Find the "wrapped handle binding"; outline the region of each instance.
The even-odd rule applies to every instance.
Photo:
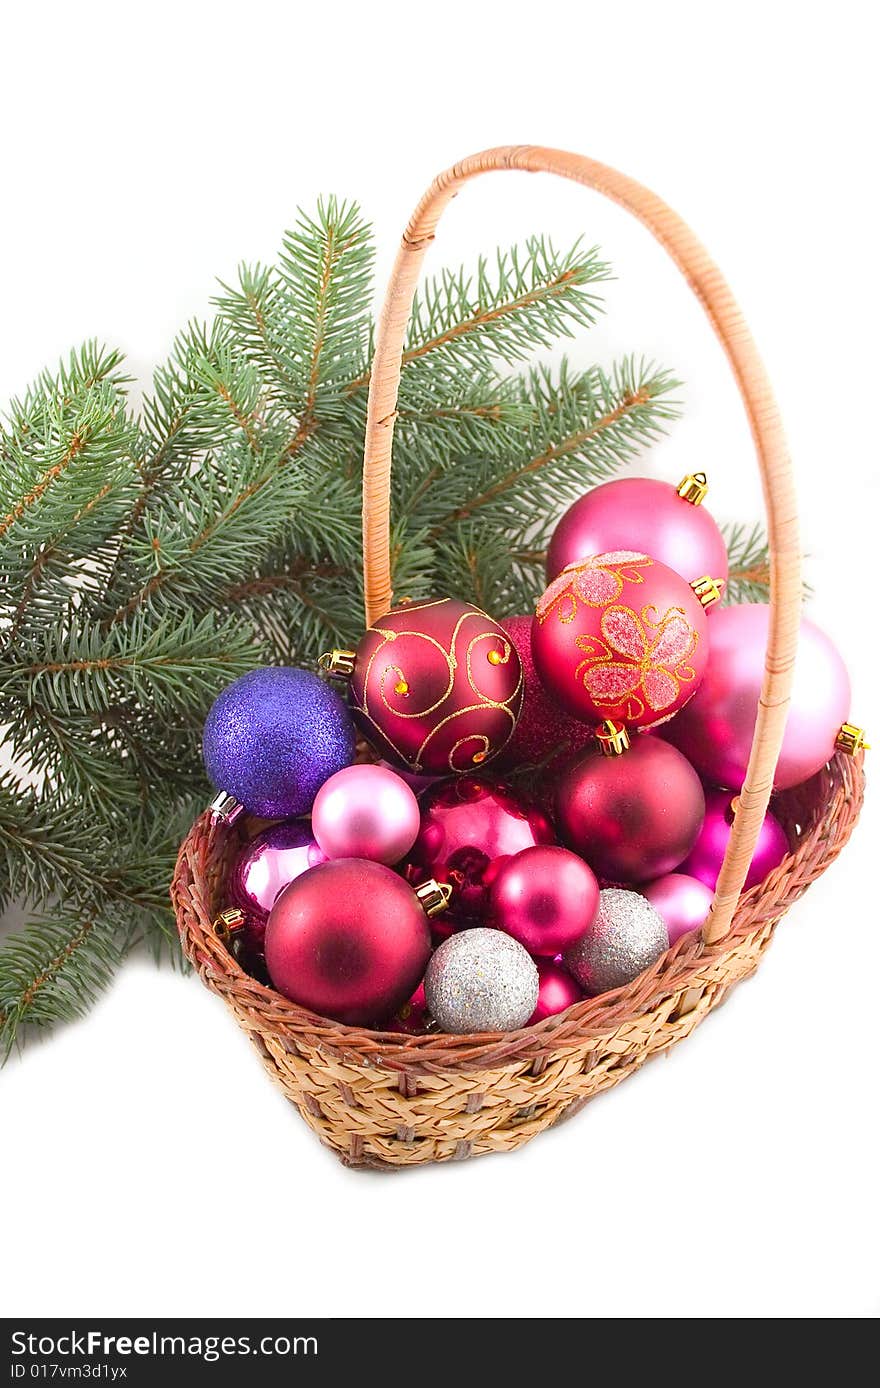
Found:
[[[702,305],[726,352],[746,411],[758,457],[767,516],[770,553],[770,609],[765,671],[747,773],[710,912],[702,930],[705,944],[715,944],[728,933],[768,805],[790,700],[801,606],[800,552],[792,471],[777,406],[765,370],[739,308],[725,280],[687,224],[655,194],[614,169],[580,155],[542,147],[508,145],[470,156],[438,176],[420,201],[403,236],[380,315],[370,381],[365,447],[363,509],[365,603],[368,626],[392,605],[390,546],[390,479],[392,443],[404,343],[422,262],[442,213],[461,186],[482,173],[506,169],[550,173],[576,181],[608,197],[638,218],[671,256]]]

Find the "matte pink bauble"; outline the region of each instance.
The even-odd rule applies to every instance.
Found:
[[[562,841],[583,857],[600,877],[614,882],[635,883],[648,881],[674,870],[687,856],[697,839],[706,805],[701,781],[684,756],[669,744],[655,737],[638,738],[624,753],[610,757],[593,751],[572,765],[557,781],[555,797],[556,822]]]
[[[542,810],[508,785],[474,777],[461,777],[443,783],[423,796],[421,830],[407,862],[406,876],[415,885],[431,877],[453,888],[449,914],[456,919],[481,919],[488,912],[490,887],[501,866],[509,857],[535,845],[552,843],[555,839],[549,820]]]
[[[681,715],[668,729],[668,736],[683,751],[707,780],[738,791],[743,786],[756,718],[768,636],[769,610],[766,604],[738,604],[716,611],[709,626],[707,669],[701,687]],[[774,784],[777,790],[803,783],[834,756],[836,735],[850,714],[850,680],[840,655],[828,636],[806,618],[801,619],[792,698]]]
[[[523,672],[524,690],[523,708],[512,737],[499,757],[499,766],[518,767],[543,763],[546,772],[563,765],[592,742],[593,733],[591,728],[565,711],[547,691],[539,678],[532,658],[531,645],[531,630],[534,619],[530,615],[507,618],[501,622],[519,656]]]
[[[529,1020],[530,1025],[562,1012],[575,1003],[581,1001],[584,995],[574,978],[558,963],[553,960],[545,958],[535,959],[539,976],[538,1001],[534,1012]]]
[[[533,955],[552,957],[564,951],[590,927],[598,909],[599,887],[593,872],[582,859],[565,848],[549,845],[541,845],[526,849],[505,861],[498,870],[490,891],[490,922],[516,939]]]
[[[670,719],[694,694],[704,673],[707,651],[707,614],[690,585],[678,573],[644,553],[622,550],[600,554],[569,567],[552,582],[538,603],[532,630],[532,654],[538,675],[550,694],[574,716],[592,724],[610,719],[644,731]]]
[[[230,904],[240,907],[248,917],[264,922],[279,893],[292,881],[308,869],[325,861],[325,855],[316,842],[307,824],[299,821],[270,826],[244,845],[233,865],[227,883],[227,890]]]
[[[655,908],[664,920],[668,929],[670,945],[674,944],[681,936],[701,927],[706,919],[713,897],[713,891],[698,878],[682,873],[670,873],[642,888],[642,893]]]
[[[374,764],[358,764],[343,769],[329,778],[317,793],[312,810],[312,829],[319,846],[328,858],[365,858],[391,866],[399,862],[410,850],[419,831],[420,811],[415,794],[402,778],[391,770]]]
[[[683,498],[676,487],[664,481],[646,478],[629,478],[612,481],[593,488],[564,513],[553,534],[547,554],[547,578],[549,582],[567,566],[590,556],[622,548],[644,550],[690,582],[704,576],[726,581],[728,573],[728,555],[724,538],[716,522],[704,506]]]
[[[291,1000],[322,1015],[352,1025],[377,1023],[386,1020],[410,997],[423,975],[432,949],[428,919],[414,891],[387,866],[360,859],[338,859],[320,865],[295,880],[282,893],[271,910],[265,936],[266,965],[274,987]]]
[[[707,791],[706,796],[706,810],[704,822],[691,853],[681,865],[681,872],[696,878],[714,891],[733,824],[735,796],[723,791]],[[781,862],[790,849],[786,832],[772,813],[768,810],[762,824],[756,848],[744,885],[746,889],[764,880],[768,873]]]

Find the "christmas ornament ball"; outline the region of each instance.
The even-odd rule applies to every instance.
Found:
[[[234,796],[249,813],[265,818],[285,818],[307,813],[322,782],[353,760],[355,752],[355,732],[349,713],[339,694],[314,673],[293,667],[264,667],[245,674],[222,691],[210,709],[203,732],[203,753],[207,773],[215,787]]]
[[[390,866],[399,862],[411,848],[419,831],[420,819],[419,805],[413,790],[392,770],[373,764],[357,764],[342,769],[327,780],[318,792],[312,808],[312,831],[326,858],[354,857],[370,859]]]
[[[698,878],[679,872],[668,874],[647,885],[641,889],[644,896],[655,908],[662,917],[667,927],[670,945],[674,944],[680,937],[702,926],[707,916],[713,897],[713,891]]]
[[[274,987],[291,1000],[322,1015],[350,1025],[367,1025],[385,1021],[410,997],[422,977],[432,949],[428,919],[414,891],[388,867],[365,859],[335,859],[312,869],[289,884],[274,904],[266,926],[265,947],[266,965]]]
[[[597,995],[626,985],[656,961],[669,947],[668,933],[664,921],[653,905],[637,892],[616,888],[602,889],[596,920],[582,938],[563,955],[564,965],[589,995]]]
[[[509,857],[535,845],[555,842],[550,822],[542,810],[505,783],[474,777],[459,777],[442,783],[422,796],[420,833],[407,860],[406,876],[415,886],[430,877],[453,888],[449,914],[455,920],[484,918],[489,908],[489,891],[500,868]]]
[[[583,998],[583,993],[573,977],[557,961],[546,958],[537,958],[536,963],[539,977],[538,1000],[534,1011],[529,1020],[530,1025],[562,1012]]]
[[[269,826],[243,846],[232,866],[227,882],[227,888],[230,904],[240,907],[247,915],[265,919],[281,890],[302,873],[326,860],[325,855],[316,842],[307,824],[300,821]]]
[[[584,859],[599,877],[616,882],[641,883],[673,871],[687,857],[698,838],[705,810],[705,796],[699,777],[684,756],[664,740],[651,736],[637,738],[622,754],[605,756],[601,751],[590,751],[557,777],[555,792],[555,817],[561,840]]]
[[[488,1031],[509,1031],[524,1026],[532,1015],[538,1001],[539,983],[537,967],[523,946],[507,934],[493,929],[479,927],[454,934],[435,951],[425,976],[425,993],[429,1011],[442,1031],[458,1034]]]
[[[532,630],[532,653],[536,671],[549,693],[572,715],[593,724],[610,719],[644,731],[668,720],[693,696],[704,674],[707,654],[707,616],[699,598],[679,573],[642,552],[620,550],[600,554],[569,566],[551,583],[538,603]]]
[[[725,791],[709,791],[706,795],[706,809],[704,821],[696,841],[689,855],[681,865],[682,872],[701,881],[710,889],[714,890],[732,829],[736,811],[736,797]],[[772,812],[768,810],[762,823],[757,844],[744,884],[744,890],[764,880],[768,873],[781,862],[789,850],[787,834]]]
[[[430,601],[410,603],[393,609],[367,630],[355,651],[351,684],[353,714],[363,734],[383,757],[419,773],[444,774],[472,771],[497,754],[511,736],[520,712],[523,694],[522,673],[517,653],[501,626],[480,609],[449,597]]]
[[[708,781],[735,790],[743,788],[763,676],[769,624],[769,607],[762,603],[731,605],[715,613],[709,626],[707,672],[700,688],[680,717],[665,731]],[[837,733],[850,714],[850,681],[843,660],[829,637],[809,619],[801,618],[792,696],[774,782],[775,789],[785,789],[807,780],[834,756]]]
[[[686,478],[679,488],[664,481],[647,478],[623,478],[596,486],[573,504],[562,516],[551,538],[547,559],[547,581],[551,581],[566,567],[591,556],[623,548],[644,550],[682,576],[688,583],[707,575],[726,582],[728,571],[728,555],[724,538],[715,520],[701,503],[706,484],[703,476],[701,486],[696,478]],[[689,495],[700,496],[700,501],[688,500]]]
[[[522,711],[512,736],[500,755],[499,764],[510,768],[543,763],[545,772],[552,771],[565,764],[592,742],[592,729],[579,719],[574,718],[557,703],[546,689],[538,676],[532,656],[531,643],[532,615],[506,618],[501,622],[520,658],[523,674],[524,697]]]
[[[573,944],[591,924],[598,908],[599,888],[592,870],[580,857],[560,846],[537,845],[510,857],[500,866],[490,890],[490,917],[492,924],[518,940],[532,955],[555,956]]]

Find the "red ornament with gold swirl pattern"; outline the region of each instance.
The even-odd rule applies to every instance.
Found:
[[[538,603],[532,630],[532,654],[538,675],[550,693],[574,716],[592,724],[611,719],[642,731],[671,719],[696,691],[704,673],[707,656],[707,621],[705,608],[720,596],[720,586],[705,578],[692,585],[667,566],[640,552],[619,550],[588,558],[568,566],[550,585]]]
[[[496,621],[474,606],[448,597],[400,605],[365,631],[347,670],[336,652],[327,668],[351,674],[352,713],[364,737],[388,760],[428,774],[475,771],[501,750],[514,730],[524,700],[521,662],[506,632]]]

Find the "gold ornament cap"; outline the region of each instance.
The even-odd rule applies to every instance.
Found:
[[[725,584],[724,579],[716,579],[707,574],[691,582],[690,586],[704,609],[710,608],[721,600]]]
[[[213,824],[222,823],[230,826],[239,818],[244,811],[243,805],[229,792],[221,790],[216,795],[209,808]]]
[[[854,757],[860,750],[870,750],[870,746],[865,739],[865,729],[849,723],[844,723],[838,732],[835,742],[836,749]]]
[[[433,917],[448,909],[452,895],[452,888],[450,884],[441,883],[434,879],[429,879],[415,889],[415,893],[428,917]]]
[[[702,504],[708,492],[708,482],[706,474],[701,471],[694,474],[689,474],[684,477],[676,489],[678,496],[689,503],[697,506]]]
[[[321,670],[333,678],[348,679],[353,675],[356,661],[356,652],[345,649],[334,649],[321,655],[317,662]]]
[[[245,914],[240,908],[227,908],[214,919],[212,927],[217,936],[228,946],[234,934],[238,932],[245,924]]]
[[[596,730],[596,737],[600,752],[607,757],[622,755],[628,750],[631,744],[629,735],[626,727],[611,720],[605,720]]]

